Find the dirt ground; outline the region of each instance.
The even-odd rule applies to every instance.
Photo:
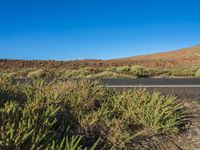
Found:
[[[179,136],[175,140],[177,144],[181,149],[186,150],[200,150],[200,98],[199,98],[195,100],[185,100],[184,103],[185,107],[188,108],[189,112],[191,113],[190,122],[188,123],[186,131],[184,132]]]

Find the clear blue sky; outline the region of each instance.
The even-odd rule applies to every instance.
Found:
[[[1,0],[0,5],[0,58],[25,59],[50,59],[61,60],[94,58],[105,59],[130,56],[169,50],[200,44],[200,0]]]

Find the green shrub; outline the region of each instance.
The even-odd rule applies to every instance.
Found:
[[[124,74],[120,73],[122,74],[118,73],[109,71],[103,71],[103,72],[96,74],[87,76],[87,78],[132,78],[132,76]]]
[[[47,83],[42,80],[33,80],[32,84],[15,85],[11,80],[0,78],[0,99],[4,100],[0,108],[0,149],[11,149],[15,150],[22,149],[36,149],[40,150],[47,149],[57,149],[70,150],[87,148],[88,149],[112,149],[128,149],[125,145],[139,136],[144,135],[152,135],[156,133],[177,133],[179,130],[179,123],[181,123],[184,116],[184,112],[182,106],[174,101],[175,97],[166,97],[157,92],[150,94],[144,89],[139,89],[120,92],[110,90],[103,86],[98,82],[94,82],[87,80],[74,80],[63,82],[59,81],[55,81],[51,83]]]
[[[16,71],[17,78],[18,77],[27,77],[28,73],[32,72],[37,68],[22,68],[24,69],[20,69]]]
[[[196,77],[200,77],[200,69],[198,70],[197,71],[195,74]]]
[[[61,95],[58,96],[57,94],[61,94],[63,93],[53,93],[57,91],[57,86],[55,87],[46,83],[43,81],[34,81],[32,85],[26,85],[23,92],[26,94],[25,104],[21,105],[18,101],[8,102],[4,103],[3,107],[0,108],[0,149],[11,149],[15,150],[22,149],[36,149],[40,150],[47,149],[61,149],[65,150],[84,149],[81,144],[82,140],[80,136],[74,136],[69,128],[70,124],[72,126],[76,125],[75,120],[73,123],[74,118],[68,108],[68,104],[63,101],[61,105],[60,100],[62,100]],[[91,149],[95,149],[97,142],[93,146],[91,143]],[[48,92],[52,89],[55,91],[51,93]],[[73,102],[70,104],[73,106]],[[77,113],[79,110],[77,108]],[[75,107],[79,105],[78,104]]]
[[[70,78],[83,78],[90,74],[91,73],[87,70],[69,70],[65,72],[65,77]]]
[[[87,76],[87,78],[115,78],[117,73],[112,72],[108,71],[103,71],[103,72],[96,74]]]
[[[186,76],[188,77],[193,76],[197,76],[195,75],[196,73],[199,69],[198,70],[199,66],[194,66],[190,68],[179,68],[171,69],[171,75],[176,76],[183,76],[181,77]]]
[[[163,68],[154,68],[150,70],[151,74],[151,76],[156,76],[167,77],[171,76],[172,72],[171,69]]]
[[[115,70],[119,73],[123,73],[128,74],[130,69],[130,67],[128,66],[121,66],[123,67],[119,67]]]
[[[115,67],[108,67],[110,68],[106,68],[105,71],[108,71],[115,72],[117,68]]]
[[[3,120],[3,125],[1,126],[0,147],[3,149],[11,149],[15,150],[20,149],[36,149],[40,150],[47,149],[60,149],[67,150],[82,149],[80,143],[82,138],[78,136],[69,136],[67,125],[68,122],[63,119],[60,115],[61,109],[57,106],[52,104],[52,105],[48,104],[44,106],[38,104],[36,106],[34,102],[28,102],[23,108],[18,104],[16,102],[6,103],[3,109],[0,109],[1,117],[2,122]]]
[[[84,67],[86,68],[82,68],[78,70],[67,70],[64,75],[64,77],[71,78],[93,78],[93,76],[102,72],[102,69],[89,67]]]
[[[122,115],[121,117],[126,120],[127,124],[133,124],[131,125],[138,124],[144,129],[151,132],[164,132],[168,132],[177,133],[179,129],[178,128],[179,122],[184,115],[183,111],[181,111],[183,107],[179,104],[174,102],[175,98],[176,97],[167,97],[163,96],[158,92],[153,92],[152,94],[148,93],[145,89],[138,89],[134,91],[126,91],[122,93],[122,95],[116,97],[114,101],[115,111],[121,114]]]
[[[151,73],[150,70],[144,67],[140,66],[133,66],[132,68],[131,66],[130,72],[131,74],[137,77],[149,77]]]
[[[196,71],[198,71],[200,68],[200,66],[193,66],[192,65],[191,70]]]
[[[4,73],[3,75],[9,78],[13,78],[14,79],[17,75],[17,73],[13,73],[15,72],[11,73]]]
[[[29,78],[36,79],[40,78],[44,78],[46,75],[45,71],[40,69],[40,70],[33,71],[28,73],[27,77]]]

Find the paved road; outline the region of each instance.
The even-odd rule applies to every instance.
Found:
[[[200,101],[200,78],[152,78],[150,79],[143,78],[139,79],[102,79],[100,80],[102,84],[106,85],[108,88],[112,88],[120,90],[124,90],[128,89],[133,88],[145,87],[148,91],[152,92],[156,90],[161,92],[162,94],[167,95],[174,95],[178,97],[180,99],[199,99]]]
[[[195,88],[200,87],[200,78],[148,78],[142,78],[138,79],[101,79],[101,82],[108,87],[116,87],[120,88],[133,87],[168,87],[170,88],[177,87]]]
[[[100,82],[104,85],[109,88],[113,88],[119,90],[124,90],[128,89],[133,88],[145,87],[148,91],[152,92],[156,90],[161,92],[162,94],[167,95],[174,95],[181,99],[199,99],[200,101],[200,78],[141,78],[137,79],[99,79]],[[22,83],[25,83],[29,81],[28,79],[18,79],[16,80]],[[50,79],[46,81],[50,82],[52,80]],[[64,79],[63,81],[70,80],[68,79]]]

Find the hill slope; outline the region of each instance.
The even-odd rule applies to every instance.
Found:
[[[154,54],[148,55],[138,56],[126,58],[127,59],[133,60],[136,59],[142,59],[146,58],[151,59],[180,59],[193,58],[197,58],[199,57],[200,59],[200,44],[199,46],[195,46],[190,48],[186,48],[178,50],[168,51],[170,52],[165,52]]]
[[[167,52],[158,53],[154,54],[137,56],[133,57],[124,58],[120,59],[116,59],[117,61],[134,63],[134,62],[140,65],[142,65],[150,67],[159,67],[157,66],[166,67],[174,67],[187,66],[200,65],[200,44],[199,46],[195,46],[190,48],[186,48],[178,50],[175,50]]]
[[[43,68],[56,68],[54,69],[61,68],[72,69],[76,69],[84,67],[108,67],[119,66],[130,65],[128,66],[136,65],[140,65],[148,67],[167,67],[171,68],[178,67],[184,67],[200,65],[200,46],[194,46],[194,47],[177,50],[155,54],[138,56],[125,58],[108,60],[87,60],[65,61],[40,61],[36,60],[31,61],[19,60],[0,60],[0,68],[3,69],[7,69],[12,68],[16,69],[25,68],[32,68],[36,67]]]

